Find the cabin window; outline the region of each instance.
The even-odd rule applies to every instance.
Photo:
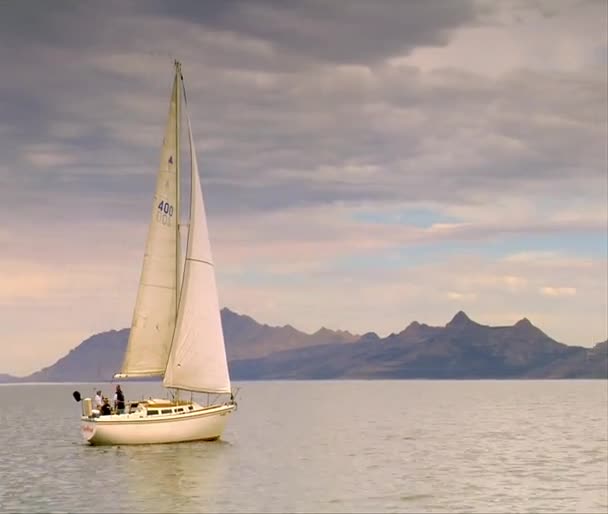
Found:
[[[193,406],[189,406],[189,408],[188,406],[189,410],[193,410]]]
[[[172,413],[172,410],[170,409],[162,409],[161,412],[163,414],[168,414]]]
[[[178,407],[177,412],[182,412],[185,410],[183,408],[179,408]]]
[[[149,415],[156,415],[158,414],[158,410],[148,410],[147,413]]]

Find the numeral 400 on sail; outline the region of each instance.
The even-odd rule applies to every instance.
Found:
[[[171,225],[171,218],[173,214],[174,209],[172,205],[165,201],[161,201],[158,206],[157,217],[157,221],[161,222],[164,225]]]

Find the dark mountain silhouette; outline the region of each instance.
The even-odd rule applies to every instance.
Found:
[[[580,348],[570,354],[531,371],[528,376],[531,378],[608,378],[608,340],[597,344],[592,348]]]
[[[222,322],[226,344],[228,360],[262,358],[285,349],[295,349],[317,345],[324,342],[335,344],[343,344],[359,340],[359,336],[345,331],[334,331],[324,328],[311,335],[297,330],[289,325],[278,327],[259,324],[249,316],[238,314],[224,307],[221,312]],[[95,335],[87,339],[52,365],[44,368],[26,377],[16,377],[9,375],[0,375],[0,383],[25,381],[33,382],[80,381],[109,381],[120,368],[128,339],[129,329],[112,330]]]
[[[30,375],[26,380],[34,382],[75,381],[108,380],[120,369],[129,332],[128,328],[117,331],[113,330],[95,335],[87,339],[54,364]]]
[[[248,316],[238,314],[224,307],[221,313],[223,327],[227,351],[228,360],[234,360],[265,357],[281,350],[289,350],[328,343],[334,343],[338,344],[356,342],[360,337],[344,331],[334,331],[323,328],[311,335],[300,331],[289,325],[278,327],[273,327],[266,324],[260,324]]]
[[[329,344],[278,352],[263,359],[238,360],[231,362],[232,375],[245,379],[266,378],[286,379],[293,378],[325,379],[346,378],[443,378],[458,379],[489,378],[608,378],[608,356],[599,345],[592,349],[565,345],[550,338],[525,318],[512,326],[500,327],[484,326],[473,321],[460,311],[445,327],[433,327],[414,322],[403,331],[380,340],[374,333],[365,334],[355,343],[348,345]]]
[[[402,332],[382,338],[372,331],[361,336],[323,328],[313,334],[306,334],[288,325],[276,327],[258,323],[250,317],[222,308],[222,318],[231,375],[234,380],[259,379],[417,378],[440,379],[521,378],[608,378],[608,340],[591,348],[566,345],[553,340],[525,318],[510,326],[493,327],[475,323],[461,310],[443,327],[435,327],[413,321]],[[17,378],[0,374],[0,382],[23,381],[107,381],[119,370],[128,337],[128,329],[104,332],[90,337],[52,365],[26,377]]]

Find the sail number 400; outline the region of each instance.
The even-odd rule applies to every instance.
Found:
[[[171,218],[173,214],[174,209],[172,205],[165,201],[161,201],[158,206],[157,217],[158,221],[165,225],[171,225]]]

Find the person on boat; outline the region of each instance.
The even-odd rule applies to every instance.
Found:
[[[107,415],[111,415],[111,409],[108,398],[106,396],[103,401],[103,405],[101,406],[100,413],[102,416]]]
[[[116,387],[116,392],[114,396],[114,406],[117,413],[118,414],[123,414],[125,410],[125,402],[124,395],[119,384]]]
[[[94,408],[98,410],[100,410],[103,404],[102,391],[100,390],[99,389],[96,393],[96,395],[94,401]]]

